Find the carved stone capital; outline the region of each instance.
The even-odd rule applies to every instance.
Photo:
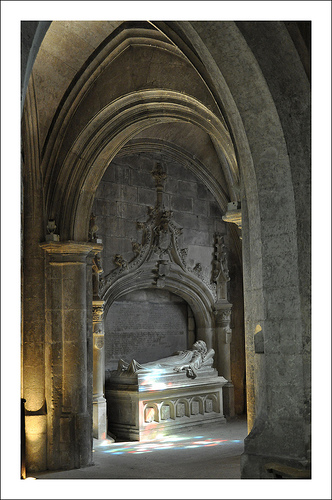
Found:
[[[156,187],[163,187],[163,184],[167,176],[166,172],[162,169],[161,165],[158,161],[155,166],[155,167],[151,173],[155,180]]]
[[[50,254],[60,254],[64,255],[73,254],[82,254],[88,255],[90,252],[97,253],[103,250],[103,245],[95,243],[89,242],[79,242],[68,240],[70,241],[59,242],[61,241],[48,241],[40,244],[40,247]]]
[[[232,306],[232,304],[226,302],[222,304],[216,304],[214,312],[216,321],[216,326],[219,327],[224,327],[222,328],[229,326],[230,322]]]
[[[104,307],[105,302],[103,301],[93,301],[92,306],[93,304],[93,323],[98,323],[102,322],[103,319]]]

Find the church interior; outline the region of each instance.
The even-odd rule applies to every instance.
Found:
[[[232,422],[247,421],[239,472],[241,479],[311,478],[311,210],[311,72],[311,21],[103,21],[21,21],[21,109],[22,255],[21,288],[22,295],[21,386],[24,456],[23,477],[46,471],[72,471],[93,465],[93,442],[107,439],[119,432],[146,432],[146,423],[167,429],[167,423],[190,421],[190,426],[214,417],[217,431]],[[147,404],[139,365],[166,358],[176,351],[188,352],[197,341],[203,341],[214,357],[207,369],[196,364],[192,371],[169,375],[165,399],[159,383],[154,400]],[[119,406],[115,405],[114,373],[119,373],[119,359],[132,365],[128,384],[136,384],[137,394],[127,385],[123,370],[117,378]],[[129,417],[138,411],[135,404],[145,404],[134,431]]]

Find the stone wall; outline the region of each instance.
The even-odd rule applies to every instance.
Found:
[[[111,164],[105,173],[96,193],[93,209],[93,213],[97,216],[98,236],[102,237],[104,246],[103,257],[103,264],[105,275],[115,268],[113,260],[115,254],[120,254],[128,261],[133,258],[132,244],[133,240],[140,242],[142,234],[136,227],[136,220],[147,220],[147,206],[154,206],[156,202],[155,182],[151,174],[154,166],[155,157],[151,154],[137,154],[121,158],[117,157]],[[211,279],[211,265],[213,257],[214,232],[226,233],[226,225],[222,220],[222,214],[212,195],[208,190],[194,175],[190,170],[174,160],[166,158],[161,161],[162,166],[168,175],[165,184],[163,201],[166,209],[174,210],[173,220],[183,227],[183,233],[180,239],[181,248],[188,248],[187,262],[189,267],[193,267],[200,262],[204,274],[207,279]]]
[[[140,363],[153,361],[172,354],[178,350],[185,350],[188,346],[188,307],[186,302],[179,297],[164,290],[140,290],[127,294],[113,303],[105,320],[105,364],[106,370],[113,370],[117,368],[118,360],[121,358],[129,362],[134,359]]]

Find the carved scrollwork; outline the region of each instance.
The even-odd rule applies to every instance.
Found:
[[[122,255],[118,254],[117,253],[114,257],[113,261],[116,266],[122,269],[122,268],[126,268],[128,264],[126,260],[124,259]]]
[[[202,267],[200,263],[198,263],[194,266],[193,271],[197,276],[201,277],[202,275]]]
[[[215,281],[211,281],[211,277],[207,273],[203,272],[202,266],[199,262],[192,270],[187,264],[188,248],[181,248],[178,243],[183,232],[183,228],[173,219],[173,211],[165,208],[163,204],[163,183],[166,178],[166,174],[158,162],[152,173],[156,184],[156,202],[154,206],[147,206],[147,215],[146,220],[137,220],[136,225],[137,229],[142,232],[141,241],[132,240],[133,259],[127,261],[120,255],[115,255],[114,260],[115,268],[104,279],[100,281],[101,291],[101,296],[105,296],[107,288],[111,286],[121,277],[131,272],[136,271],[142,266],[150,262],[153,268],[152,275],[152,283],[158,287],[166,287],[167,275],[164,271],[165,267],[159,265],[158,263],[167,261],[170,265],[174,264],[173,270],[180,268],[184,273],[192,275],[191,278],[204,284],[212,296],[215,301],[217,297]]]
[[[132,246],[133,252],[136,258],[140,253],[142,248],[142,244],[141,244],[136,241],[132,240]]]

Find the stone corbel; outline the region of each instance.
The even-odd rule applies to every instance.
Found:
[[[232,223],[236,224],[240,231],[242,231],[242,217],[241,202],[232,202],[228,203],[227,207],[227,211],[225,215],[222,216],[222,219],[226,222]],[[242,239],[241,237],[240,235],[240,239]]]

